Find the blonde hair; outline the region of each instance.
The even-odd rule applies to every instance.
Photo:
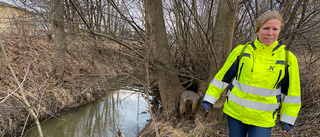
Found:
[[[257,33],[262,26],[264,24],[268,21],[272,19],[277,19],[281,21],[281,30],[283,29],[284,25],[283,19],[281,14],[277,11],[267,11],[260,15],[257,21],[257,24],[255,28],[255,32]]]

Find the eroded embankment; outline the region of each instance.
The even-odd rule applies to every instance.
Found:
[[[21,88],[28,101],[40,120],[43,120],[67,110],[92,101],[104,94],[105,90],[116,86],[110,84],[113,79],[117,76],[118,72],[109,66],[104,54],[100,54],[101,51],[108,52],[101,46],[97,45],[93,48],[94,43],[91,43],[90,40],[83,40],[83,38],[74,38],[68,41],[66,47],[64,84],[55,84],[52,71],[54,66],[51,61],[54,57],[54,46],[53,42],[40,37],[34,37],[24,38],[17,36],[7,36],[0,36],[10,64],[19,82],[23,84]],[[20,136],[25,127],[34,124],[34,119],[27,110],[27,107],[22,98],[22,94],[20,89],[16,90],[18,86],[9,68],[3,52],[1,50],[0,63],[0,101],[2,101],[0,105],[0,136]],[[99,52],[95,49],[99,48]],[[11,95],[8,93],[14,93]]]

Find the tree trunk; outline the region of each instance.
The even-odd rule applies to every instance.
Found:
[[[53,22],[54,34],[54,42],[55,44],[53,64],[54,64],[54,75],[56,79],[56,83],[61,83],[63,80],[64,71],[65,67],[65,41],[64,22],[64,9],[63,0],[55,0],[54,3],[54,18]]]
[[[183,89],[182,85],[181,85],[177,74],[174,70],[173,65],[171,59],[172,59],[168,42],[164,20],[162,5],[162,0],[145,0],[146,4],[148,27],[148,31],[150,38],[148,42],[151,47],[153,57],[154,71],[155,75],[157,78],[157,83],[159,88],[161,100],[165,115],[171,114],[175,114],[174,115],[178,114],[179,99]]]
[[[233,36],[235,20],[236,11],[237,11],[238,0],[233,1],[233,5],[229,5],[227,1],[219,1],[219,4],[215,26],[213,32],[214,33],[213,40],[213,44],[215,47],[215,51],[217,55],[218,60],[218,64],[221,68],[222,67],[230,52],[231,52],[233,40]],[[216,69],[214,59],[209,59],[212,60],[209,65],[209,75],[207,83],[210,83],[214,76],[219,70]],[[220,119],[222,114],[222,104],[221,107],[215,108],[211,110],[215,112],[212,116],[213,119]],[[225,93],[224,91],[221,95],[220,100],[221,98],[223,102],[225,98]],[[234,6],[232,7],[229,6]]]
[[[229,6],[227,1],[219,1],[219,4],[215,26],[213,32],[214,32],[213,39],[213,44],[215,47],[215,51],[217,55],[218,61],[219,66],[222,67],[230,52],[231,52],[233,39],[233,34],[235,21],[235,17],[238,3],[238,0],[235,0],[233,7]],[[212,62],[210,62],[209,74],[211,74],[209,78],[210,82],[211,81],[213,77],[219,70],[216,70],[214,66],[217,65],[212,61],[215,60],[211,58]]]
[[[192,91],[186,91],[182,93],[180,101],[179,113],[181,117],[187,119],[191,119],[194,115],[197,109],[198,104],[200,101],[200,96],[196,93]]]

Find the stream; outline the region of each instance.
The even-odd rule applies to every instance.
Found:
[[[120,130],[124,136],[129,137],[136,137],[148,122],[147,120],[151,118],[148,112],[148,106],[147,101],[142,95],[142,93],[129,90],[118,90],[116,91],[111,91],[106,93],[106,95],[90,103],[70,111],[62,115],[50,119],[46,121],[41,123],[42,130],[45,137],[117,137],[117,132]],[[33,128],[33,129],[26,133],[25,137],[37,137],[39,136],[37,128]]]

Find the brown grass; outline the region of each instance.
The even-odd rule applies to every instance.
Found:
[[[156,121],[156,123],[160,136],[163,137],[202,137],[221,136],[225,136],[227,135],[226,122],[224,121],[216,121],[208,120],[211,122],[203,122],[209,119],[204,120],[205,118],[199,115],[196,115],[193,120],[187,120],[179,118],[171,117],[168,119],[160,119],[160,115]],[[143,131],[141,131],[139,136],[142,137],[156,136],[154,132],[154,127],[151,122],[150,122]]]
[[[52,42],[40,37],[35,37],[23,38],[18,36],[6,35],[1,35],[0,37],[8,55],[9,61],[13,68],[20,82],[25,74],[26,68],[30,64],[30,70],[23,85],[24,91],[27,98],[32,106],[38,114],[39,118],[43,120],[56,115],[66,110],[89,102],[101,96],[107,88],[112,88],[112,86],[107,84],[118,74],[109,64],[108,60],[104,59],[92,46],[94,43],[80,37],[69,40],[67,45],[66,60],[65,82],[63,86],[55,85],[52,72],[53,67],[52,60],[54,56],[53,53],[54,46]],[[33,120],[29,115],[28,111],[26,111],[26,106],[22,103],[20,93],[17,91],[15,96],[10,96],[4,103],[0,104],[0,136],[20,136],[26,125],[30,125],[33,124]],[[7,64],[1,51],[0,66],[0,101],[10,92],[17,88],[13,78],[7,66]],[[103,46],[98,44],[96,47],[101,51],[108,52],[109,50]]]

